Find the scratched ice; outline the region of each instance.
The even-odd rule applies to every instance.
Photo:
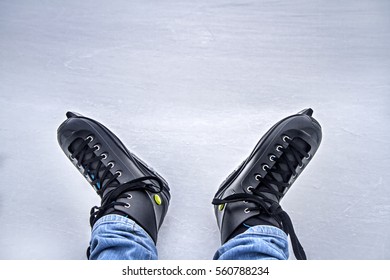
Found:
[[[118,135],[129,148],[166,177],[172,189],[171,207],[159,235],[158,246],[160,259],[210,259],[219,245],[219,236],[211,204],[212,198],[220,183],[249,153],[262,135],[278,120],[307,107],[314,108],[314,115],[323,126],[324,139],[318,153],[282,202],[283,207],[290,215],[309,259],[390,259],[390,253],[390,183],[389,179],[390,99],[390,42],[389,1],[293,1],[177,1],[17,1],[5,0],[0,2],[0,173],[2,180],[0,196],[0,259],[84,259],[90,235],[89,209],[100,201],[95,193],[65,157],[56,142],[56,129],[65,118],[66,110],[73,110],[101,121]]]

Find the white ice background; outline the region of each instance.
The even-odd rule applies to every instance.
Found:
[[[280,1],[272,0],[161,1],[139,0],[37,1],[1,0],[0,8],[0,259],[84,259],[90,235],[89,209],[100,202],[97,195],[64,155],[56,141],[56,129],[64,119],[67,110],[73,110],[102,122],[121,138],[128,148],[161,173],[170,182],[172,197],[170,208],[159,234],[158,249],[160,259],[210,259],[219,245],[219,236],[211,201],[220,183],[246,157],[263,134],[277,121],[310,106],[323,128],[323,141],[319,151],[282,201],[282,206],[291,216],[297,233],[310,259],[390,259],[390,207],[389,152],[390,124],[390,1],[370,0],[315,0]]]

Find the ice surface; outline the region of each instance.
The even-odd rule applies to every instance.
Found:
[[[90,207],[100,202],[94,192],[65,157],[57,144],[56,129],[64,119],[66,110],[73,110],[99,120],[119,136],[127,147],[165,176],[172,189],[171,206],[159,235],[158,250],[161,259],[210,259],[219,245],[219,235],[211,204],[212,197],[223,180],[250,152],[261,136],[278,120],[307,107],[314,108],[314,115],[323,126],[323,142],[316,156],[281,203],[290,215],[309,259],[390,259],[390,182],[389,178],[390,96],[390,2],[385,0],[303,1],[177,1],[22,1],[2,0],[0,4],[0,136],[0,169],[2,181],[0,195],[0,259],[84,259],[90,233],[88,221]]]

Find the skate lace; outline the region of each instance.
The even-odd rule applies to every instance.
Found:
[[[92,207],[90,214],[90,222],[91,228],[96,221],[104,215],[107,210],[115,207],[116,206],[122,206],[126,208],[130,207],[130,203],[116,201],[121,198],[126,198],[131,199],[131,194],[126,192],[138,190],[146,190],[152,193],[156,194],[162,192],[163,188],[163,183],[161,179],[155,176],[144,176],[120,185],[108,193],[103,197],[102,202],[100,207],[96,206]],[[157,184],[146,183],[148,181],[155,181]]]
[[[107,153],[102,153],[98,156],[94,154],[96,150],[100,149],[99,144],[92,147],[88,145],[91,140],[90,140],[89,136],[81,142],[77,144],[73,151],[71,155],[71,159],[77,159],[77,168],[83,167],[83,174],[95,189],[99,196],[103,197],[103,194],[108,187],[113,186],[120,183],[116,180],[120,175],[120,173],[111,174],[111,168],[113,167],[113,163],[110,162],[106,165],[101,161],[107,157]],[[73,142],[79,141],[81,139],[78,139]]]
[[[263,167],[267,172],[266,176],[262,177],[258,174],[253,174],[258,182],[257,186],[251,187],[247,190],[252,193],[236,193],[228,196],[222,199],[214,198],[212,202],[215,205],[244,201],[254,203],[256,206],[246,208],[244,212],[256,211],[260,211],[260,214],[266,214],[274,218],[280,224],[282,228],[290,237],[294,254],[297,259],[306,259],[306,255],[302,246],[296,234],[291,220],[289,216],[282,208],[279,203],[280,199],[284,196],[290,185],[289,182],[291,178],[297,176],[296,168],[303,168],[302,159],[310,157],[305,148],[295,142],[291,138],[287,137],[284,141],[288,143],[287,147],[278,146],[277,150],[280,156],[274,155],[274,164],[271,169],[268,165],[264,164]],[[272,198],[272,194],[276,197],[277,201]]]
[[[142,190],[157,194],[163,191],[164,187],[163,181],[159,178],[155,176],[144,176],[122,184],[116,179],[122,174],[118,173],[113,174],[110,169],[114,166],[108,164],[106,165],[101,161],[107,157],[103,153],[97,157],[94,152],[97,150],[96,144],[93,148],[89,146],[90,139],[87,137],[74,149],[71,155],[71,159],[77,159],[77,166],[84,169],[83,173],[90,182],[102,200],[100,207],[96,206],[92,207],[90,214],[90,225],[93,226],[96,221],[109,209],[115,206],[122,206],[126,208],[130,205],[125,202],[119,202],[118,199],[123,198],[130,198],[131,194],[128,194],[129,191]],[[109,188],[113,188],[107,192],[105,191]]]

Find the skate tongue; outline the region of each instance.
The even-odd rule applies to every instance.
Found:
[[[82,115],[76,112],[69,111],[66,113],[66,117],[68,118],[83,117]]]
[[[291,179],[296,177],[298,174],[299,165],[302,164],[302,154],[298,153],[297,150],[303,151],[303,153],[307,153],[310,149],[310,147],[306,142],[299,138],[296,138],[292,141],[295,143],[292,145],[296,148],[290,147],[284,148],[283,154],[279,157],[272,168],[268,169],[268,173],[260,183],[256,189],[260,192],[262,192],[264,196],[272,201],[279,203],[281,199],[284,195],[290,186]],[[268,201],[267,204],[271,204]]]
[[[263,225],[267,225],[276,227],[281,228],[282,226],[283,225],[279,224],[275,218],[268,215],[262,214],[258,214],[260,215],[254,216],[246,220],[234,230],[232,234],[229,237],[229,239],[233,238],[239,234],[243,233],[250,228],[254,226]]]
[[[80,171],[87,179],[100,196],[104,195],[110,191],[115,188],[121,183],[116,179],[111,182],[109,187],[105,190],[103,194],[98,191],[112,178],[113,174],[109,171],[108,172],[106,166],[102,161],[98,160],[94,161],[89,161],[94,158],[97,157],[93,150],[88,149],[88,146],[86,146],[85,151],[82,156],[80,167]],[[82,145],[85,140],[79,138],[73,141],[69,147],[69,152],[73,153],[80,145]],[[91,183],[96,180],[98,180],[98,182],[94,184]],[[82,163],[89,162],[87,166]],[[76,158],[77,161],[80,158]],[[97,169],[99,171],[96,173]]]
[[[282,226],[275,218],[269,215],[265,214],[259,214],[259,215],[251,217],[243,223],[244,226],[249,227],[255,226],[258,225],[268,225],[276,227],[281,228]]]
[[[311,116],[313,115],[313,109],[309,108],[305,109],[303,109],[303,110],[297,113],[298,114],[306,115]]]

